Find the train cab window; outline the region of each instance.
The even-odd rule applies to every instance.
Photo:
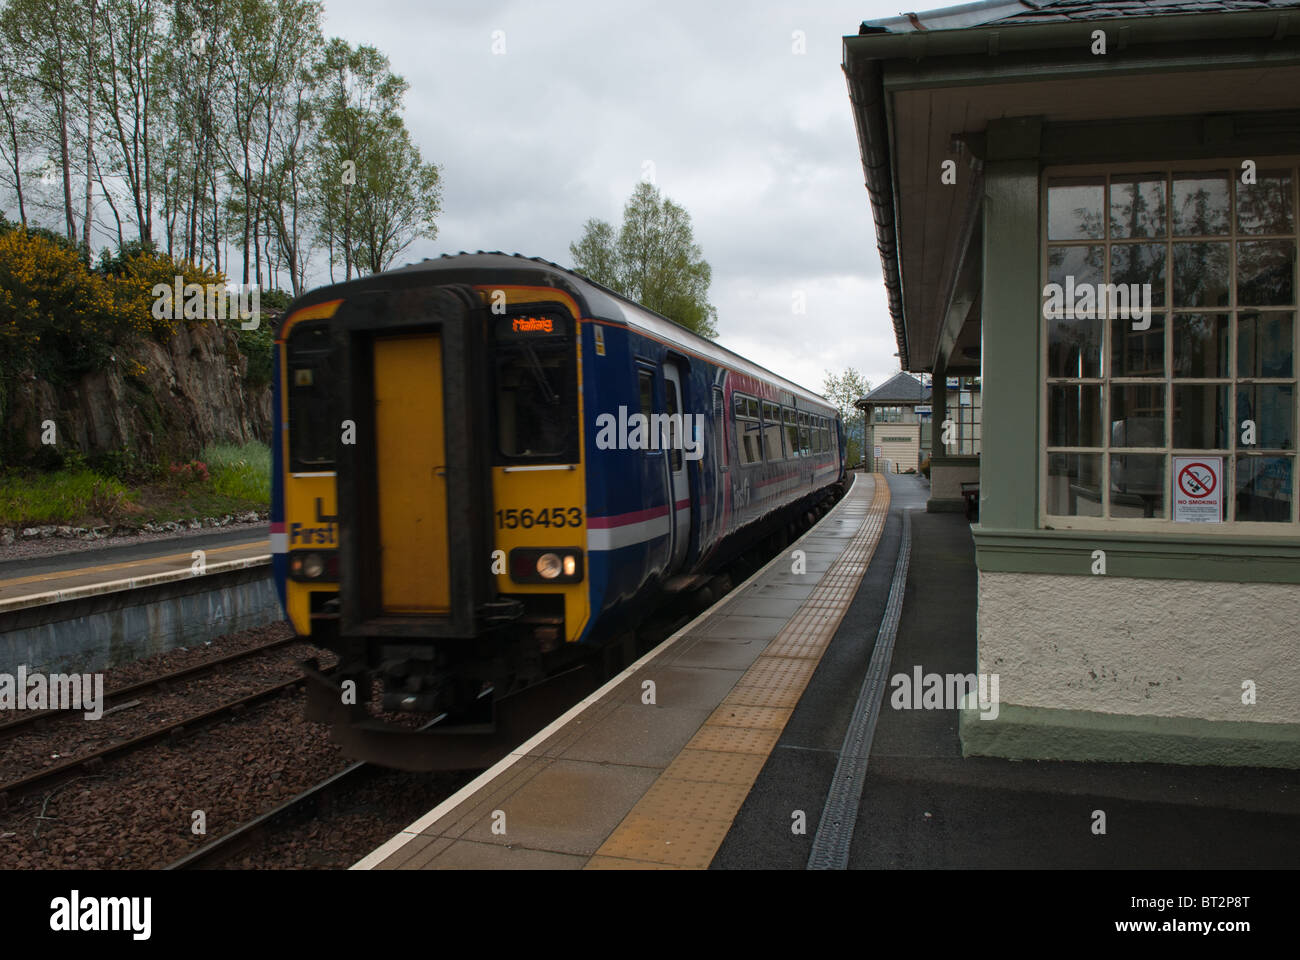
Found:
[[[762,461],[761,440],[761,422],[759,416],[759,404],[757,400],[735,393],[733,399],[738,451],[741,465],[750,465]]]
[[[496,463],[517,461],[567,463],[577,462],[576,363],[570,324],[560,316],[538,315],[498,317],[495,342],[495,406],[497,442]]]
[[[287,395],[288,405],[290,469],[295,473],[334,470],[336,427],[331,416],[330,387],[332,381],[330,364],[331,350],[328,322],[300,324],[290,332],[286,346]]]
[[[786,448],[788,457],[795,460],[799,455],[799,441],[796,411],[782,407],[783,417],[786,433]]]
[[[763,422],[763,439],[764,457],[768,462],[779,461],[783,459],[780,409],[777,404],[765,402],[762,404]]]

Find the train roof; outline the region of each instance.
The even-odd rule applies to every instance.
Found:
[[[722,366],[781,387],[804,399],[834,408],[829,400],[691,331],[670,319],[652,311],[599,283],[545,259],[501,252],[479,252],[473,253],[446,254],[386,272],[384,276],[407,275],[431,271],[446,272],[451,282],[482,283],[484,279],[473,274],[490,273],[494,282],[512,284],[554,287],[574,297],[588,316],[619,322],[679,345]]]

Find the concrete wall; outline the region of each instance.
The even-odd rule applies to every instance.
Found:
[[[980,671],[999,674],[1001,701],[1013,705],[1106,713],[1281,724],[1300,723],[1300,648],[1296,629],[1300,619],[1300,589],[1288,584],[1129,579],[1107,576],[1064,576],[980,571],[979,580],[978,644]],[[1256,704],[1242,705],[1243,681],[1256,684]]]
[[[977,457],[962,461],[932,460],[931,469],[931,498],[942,500],[958,500],[962,499],[961,482],[978,482],[980,478],[980,464]]]
[[[31,671],[96,671],[147,657],[181,646],[193,646],[236,631],[267,625],[284,618],[267,565],[213,576],[31,608],[6,615],[0,625],[0,673],[14,673],[21,663]]]

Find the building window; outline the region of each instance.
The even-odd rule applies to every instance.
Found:
[[[1044,515],[1063,526],[1154,524],[1191,530],[1206,522],[1239,531],[1280,524],[1295,533],[1296,433],[1297,165],[1259,161],[1253,183],[1244,183],[1241,159],[1194,166],[1130,168],[1093,175],[1044,177],[1046,224],[1042,314],[1045,373]]]
[[[957,442],[955,452],[959,455],[978,455],[981,451],[981,410],[979,378],[964,378],[959,379],[957,389],[949,391],[948,400],[948,416],[956,423],[957,433]]]

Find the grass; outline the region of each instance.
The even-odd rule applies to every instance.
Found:
[[[118,480],[84,469],[27,476],[15,473],[0,477],[0,525],[67,524],[80,519],[101,516],[130,501],[130,493]]]
[[[226,445],[211,445],[205,448],[200,459],[207,464],[210,473],[213,492],[225,497],[260,502],[264,507],[269,503],[271,462],[269,446],[252,442],[242,446]]]
[[[81,467],[43,473],[16,471],[0,475],[0,526],[70,525],[87,527],[105,524],[137,525],[267,510],[270,497],[270,448],[256,442],[243,445],[212,445],[205,449],[200,459],[207,464],[210,479],[203,481],[166,480],[128,485],[116,478]]]

